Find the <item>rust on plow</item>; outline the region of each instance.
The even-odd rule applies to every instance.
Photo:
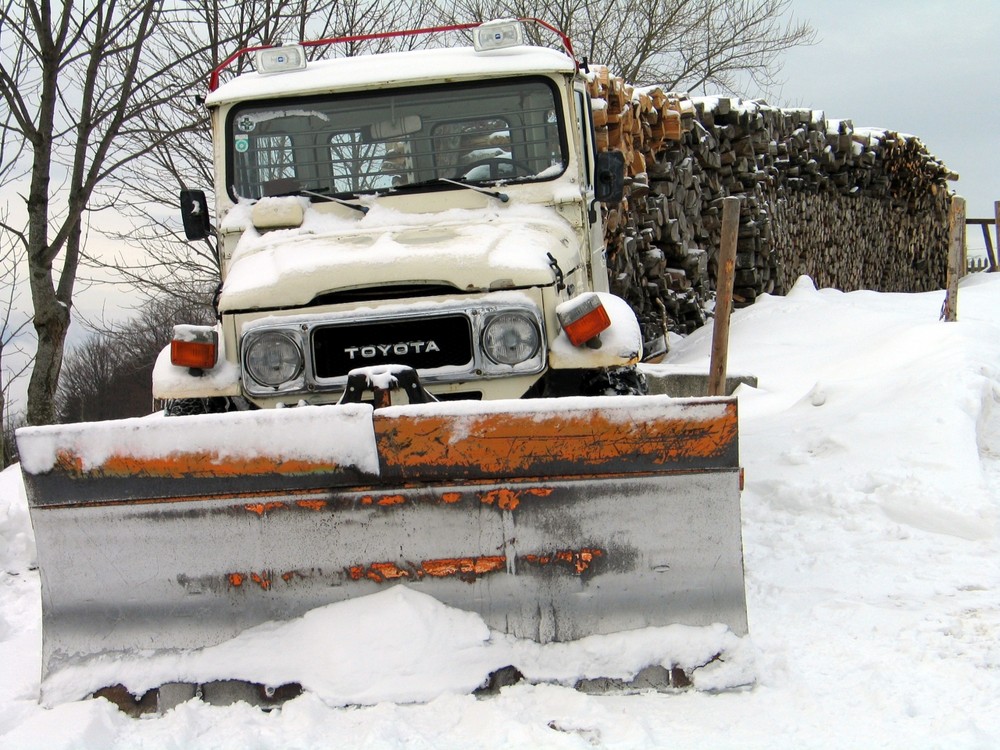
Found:
[[[328,506],[328,501],[324,499],[314,499],[316,500],[275,501],[245,503],[241,506],[243,510],[261,517],[276,511],[285,511],[292,510],[296,507],[313,511],[320,511],[324,509]]]
[[[399,494],[392,494],[375,497],[368,495],[361,498],[360,503],[363,505],[369,505],[390,506],[403,504],[406,500],[404,496]]]
[[[327,505],[327,501],[323,500],[300,500],[295,502],[298,507],[314,511],[322,511]]]
[[[411,412],[401,415],[374,414],[374,430],[382,480],[425,479],[456,473],[465,478],[482,478],[621,472],[623,466],[638,470],[690,470],[731,464],[737,444],[736,402],[724,399],[699,399],[697,403],[677,408],[667,417],[630,409],[579,409],[544,412],[493,412],[465,415]],[[240,477],[338,475],[346,469],[335,460],[309,461],[277,456],[232,456],[210,451],[186,451],[180,446],[166,456],[149,457],[112,453],[97,465],[86,468],[83,458],[70,450],[58,450],[53,472],[71,478],[227,479]],[[376,502],[394,502],[388,494]]]
[[[526,562],[540,565],[559,564],[567,564],[578,574],[582,574],[588,570],[594,559],[605,554],[604,550],[598,549],[583,549],[578,551],[560,550],[551,555],[540,555],[528,554],[523,558]]]
[[[126,503],[160,500],[273,495],[336,487],[373,487],[368,503],[384,506],[403,502],[393,488],[401,483],[561,477],[726,470],[738,466],[738,423],[735,399],[694,399],[688,404],[673,399],[665,410],[659,397],[620,398],[603,400],[601,408],[578,407],[535,411],[494,409],[478,413],[447,413],[445,404],[435,404],[435,410],[404,409],[371,415],[372,445],[378,465],[377,471],[361,469],[332,455],[328,459],[303,460],[282,456],[277,445],[274,455],[230,456],[218,451],[188,450],[181,444],[164,456],[130,455],[126,446],[96,461],[86,462],[75,447],[59,447],[51,470],[31,473],[29,478],[42,477],[47,489],[32,498],[36,506]],[[522,498],[501,492],[482,499],[508,509],[515,508]],[[259,514],[282,508],[264,501],[246,503],[246,509]],[[239,444],[242,433],[234,428],[232,434],[220,432],[221,439]],[[455,489],[442,500],[456,503],[461,497]],[[149,431],[162,429],[158,423],[150,422]],[[312,508],[323,501],[314,498]]]
[[[466,582],[471,582],[488,574],[508,572],[508,557],[504,555],[489,555],[485,556],[444,558],[424,560],[418,563],[399,563],[388,561],[351,565],[346,569],[346,577],[354,581],[366,579],[376,583],[386,583],[405,579],[419,581],[426,577],[437,578],[455,577]],[[588,571],[595,560],[606,555],[606,551],[598,548],[584,548],[577,550],[559,550],[549,553],[521,555],[515,558],[515,565],[534,566],[554,566],[563,568],[569,574],[582,575]],[[240,588],[249,580],[266,591],[272,586],[275,575],[269,571],[247,573],[235,572],[227,574],[225,578],[228,585],[233,588]],[[342,577],[339,573],[325,576],[321,571],[287,571],[279,576],[281,580],[290,585],[297,581],[324,579],[331,585],[337,585]]]
[[[487,574],[508,572],[508,558],[504,555],[447,558],[423,561],[403,567],[391,562],[383,562],[351,566],[348,573],[353,580],[368,579],[378,583],[402,579],[420,580],[427,576],[437,578],[454,577],[471,582]],[[579,575],[585,573],[596,558],[605,554],[604,550],[589,548],[578,550],[560,550],[550,554],[527,554],[516,558],[517,562],[541,566],[564,564],[569,572]]]
[[[301,475],[327,473],[339,469],[335,463],[329,462],[300,460],[268,456],[246,457],[224,455],[217,452],[202,451],[194,452],[178,452],[162,457],[139,457],[131,455],[113,454],[107,457],[96,467],[86,468],[82,457],[70,451],[58,451],[56,459],[57,468],[69,476],[82,477],[130,477],[141,476],[169,478],[174,477],[204,477],[257,476],[275,474],[297,474]]]
[[[504,570],[506,563],[506,558],[502,556],[451,558],[435,560],[427,560],[415,565],[402,568],[392,563],[373,563],[367,566],[363,565],[352,566],[350,570],[351,577],[356,580],[363,577],[378,583],[404,578],[419,580],[426,576],[441,578],[451,576],[456,576],[465,580],[473,580],[478,577],[490,573]]]
[[[502,412],[458,417],[446,414],[407,414],[402,418],[375,413],[374,422],[383,475],[418,478],[453,476],[480,477],[610,473],[621,471],[623,467],[653,471],[702,469],[734,463],[738,424],[735,401],[706,399],[666,416],[614,409],[590,410],[585,408],[546,413]]]
[[[262,516],[266,513],[271,511],[288,509],[288,505],[286,503],[279,501],[271,501],[273,502],[246,504],[243,507],[248,511],[260,516]]]
[[[226,579],[230,587],[237,588],[242,586],[249,580],[265,591],[269,590],[272,585],[272,573],[268,571],[261,572],[242,573],[236,572],[227,574]]]
[[[399,493],[377,495],[363,492],[357,497],[343,500],[338,504],[341,510],[351,503],[364,507],[375,507],[388,510],[408,503],[419,502],[458,506],[467,501],[495,507],[507,511],[516,510],[522,503],[535,498],[545,499],[553,495],[553,487],[535,485],[529,482],[512,480],[510,486],[461,492],[451,491],[433,495],[425,494],[416,495]],[[331,500],[317,499],[313,500],[274,501],[246,503],[232,507],[260,517],[276,512],[293,511],[298,508],[315,512],[333,509]],[[472,480],[469,487],[474,487],[476,482],[485,484],[485,480]],[[198,498],[187,498],[194,501]]]
[[[479,495],[482,503],[489,505],[495,504],[503,510],[515,510],[520,505],[522,497],[548,497],[552,494],[553,490],[547,487],[529,487],[521,489],[513,489],[505,487],[497,490],[488,491]]]

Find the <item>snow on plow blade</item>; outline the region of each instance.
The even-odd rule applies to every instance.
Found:
[[[747,632],[742,555],[736,400],[730,399],[673,400],[662,396],[394,406],[376,411],[361,404],[23,429],[17,434],[41,572],[43,612],[43,678],[93,656],[147,650],[192,649],[219,643],[262,621],[291,619],[319,606],[404,583],[447,604],[479,613],[491,628],[546,643],[655,625],[724,623],[738,636]]]

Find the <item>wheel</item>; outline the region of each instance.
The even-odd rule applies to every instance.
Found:
[[[235,400],[228,397],[208,397],[206,398],[184,398],[167,400],[165,405],[164,412],[166,416],[183,416],[222,413],[239,410],[239,407]]]
[[[459,175],[459,179],[486,180],[493,180],[521,176],[533,176],[535,171],[509,157],[490,157],[474,161],[462,167],[463,172]],[[490,167],[487,175],[472,174],[476,169],[485,166]]]
[[[554,398],[578,396],[635,395],[648,395],[648,386],[644,374],[634,365],[588,370],[579,369],[557,370],[549,370],[543,378],[524,394],[523,398]]]
[[[588,373],[584,378],[581,388],[581,394],[586,396],[619,395],[648,395],[648,386],[644,374],[637,368],[633,366],[622,366],[620,367],[605,368]]]

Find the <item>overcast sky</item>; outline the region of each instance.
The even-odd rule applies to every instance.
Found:
[[[767,98],[772,105],[821,108],[829,117],[852,120],[855,126],[881,127],[919,136],[930,152],[961,176],[951,187],[966,199],[968,217],[993,218],[995,201],[1000,199],[1000,0],[791,0],[794,18],[808,21],[818,32],[817,44],[787,52],[780,77],[785,83]],[[968,233],[970,249],[984,247],[979,228]]]

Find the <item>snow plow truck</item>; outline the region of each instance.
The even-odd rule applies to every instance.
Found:
[[[621,153],[596,149],[587,77],[562,34],[562,50],[525,44],[523,19],[399,33],[465,32],[474,46],[310,60],[309,45],[335,48],[342,39],[244,50],[256,63],[249,73],[227,76],[236,54],[212,73],[206,105],[210,110],[216,170],[214,220],[204,191],[182,190],[182,215],[189,240],[216,234],[222,269],[215,326],[179,326],[154,368],[154,395],[167,403],[164,416],[77,425],[25,428],[17,434],[43,586],[43,684],[61,671],[96,658],[195,649],[224,641],[257,624],[299,616],[316,607],[402,584],[481,616],[492,629],[543,642],[677,623],[698,626],[722,623],[738,636],[746,634],[736,399],[729,397],[679,399],[645,394],[639,362],[662,353],[662,342],[646,340],[630,305],[610,292],[600,207],[621,202],[625,171]]]

